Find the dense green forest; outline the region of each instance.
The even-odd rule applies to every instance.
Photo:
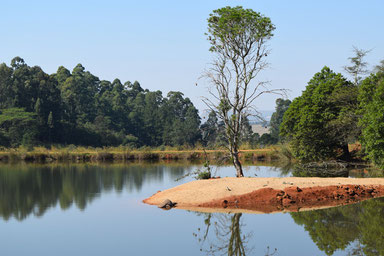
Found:
[[[165,98],[161,91],[151,91],[143,89],[138,82],[132,83],[128,81],[123,84],[118,78],[112,81],[101,80],[79,64],[71,71],[62,66],[54,74],[48,75],[38,66],[29,67],[21,57],[14,57],[9,67],[4,63],[0,64],[0,146],[7,147],[29,146],[70,145],[77,145],[98,147],[105,146],[121,146],[137,147],[148,146],[155,147],[163,145],[170,146],[178,146],[182,145],[193,146],[197,143],[212,147],[226,145],[224,134],[224,125],[216,116],[215,111],[210,113],[207,121],[201,125],[201,119],[197,110],[191,101],[180,92],[170,91]],[[249,121],[245,117],[241,135],[242,143],[248,143],[254,146],[258,143],[270,144],[269,138],[259,141],[259,134],[253,134]]]
[[[180,92],[170,92],[164,98],[161,91],[154,91],[144,90],[138,82],[127,82],[123,84],[120,80],[116,79],[112,82],[100,79],[88,71],[79,63],[72,71],[60,66],[55,74],[48,75],[39,66],[29,67],[22,58],[16,57],[11,62],[10,67],[5,64],[0,64],[0,145],[10,147],[25,145],[69,144],[93,146],[106,146],[127,145],[135,147],[141,146],[178,145],[194,145],[200,138],[200,118],[197,110],[189,99]]]

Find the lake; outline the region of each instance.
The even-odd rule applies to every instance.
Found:
[[[25,164],[0,164],[0,256],[27,255],[203,255],[384,255],[384,198],[373,199],[352,205],[305,212],[264,214],[211,214],[192,212],[176,209],[166,211],[140,202],[154,193],[195,179],[191,176],[177,180],[184,175],[202,166],[183,162],[164,163],[93,164],[52,164],[47,165]],[[246,166],[244,176],[273,177],[283,177],[303,174],[287,167],[259,166]],[[213,168],[217,176],[234,176],[235,172],[231,166],[222,166]],[[369,174],[358,171],[346,172],[346,176],[364,176]]]

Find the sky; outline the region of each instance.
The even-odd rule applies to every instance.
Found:
[[[289,90],[288,95],[289,100],[299,96],[313,75],[327,65],[336,72],[343,72],[343,66],[348,65],[348,57],[353,56],[353,46],[371,51],[366,59],[371,69],[384,58],[384,19],[383,14],[384,0],[371,0],[367,1],[353,0],[292,1],[280,0],[227,1],[223,0],[164,1],[119,1],[115,0],[101,1],[73,0],[59,1],[38,1],[0,0],[0,61],[9,65],[12,57],[21,56],[29,66],[39,65],[47,74],[55,73],[60,65],[72,70],[79,62],[89,71],[103,80],[139,81],[143,88],[151,90],[161,90],[164,97],[170,91],[180,91],[189,97],[202,114],[207,109],[200,97],[207,95],[208,83],[199,78],[212,59],[205,33],[207,29],[207,19],[212,10],[227,6],[241,6],[252,9],[270,18],[276,29],[269,45],[271,52],[267,59],[271,67],[257,78],[261,81],[270,81],[269,89],[283,88]],[[255,101],[255,107],[260,110],[274,110],[276,95],[266,95]]]

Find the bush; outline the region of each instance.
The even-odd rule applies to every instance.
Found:
[[[211,172],[207,170],[208,171],[198,171],[198,173],[196,177],[195,178],[199,180],[204,179],[210,179],[211,177]]]

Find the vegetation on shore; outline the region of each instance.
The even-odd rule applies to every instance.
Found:
[[[29,151],[28,148],[22,147],[7,149],[6,148],[0,149],[0,161],[7,162],[21,161],[34,162],[74,162],[97,162],[120,161],[143,160],[189,160],[204,161],[205,157],[217,163],[226,163],[230,161],[226,153],[226,149],[209,150],[205,150],[201,148],[175,148],[171,147],[163,148],[148,148],[134,149],[127,147],[107,147],[103,148],[81,147],[70,146],[61,148],[52,147],[51,149],[40,147],[35,147]],[[260,149],[246,149],[240,150],[239,158],[243,161],[275,161],[283,158],[276,147]]]
[[[370,161],[379,168],[384,169],[384,120],[383,116],[384,96],[384,77],[383,66],[378,66],[366,79],[360,76],[369,72],[364,69],[367,64],[362,59],[367,52],[355,48],[356,57],[350,58],[353,65],[346,68],[353,78],[351,82],[341,74],[333,71],[326,66],[319,72],[315,74],[308,84],[302,95],[294,99],[285,113],[280,128],[280,136],[289,143],[292,149],[293,156],[302,162],[325,161],[339,159],[346,161],[353,161],[357,155],[351,155],[348,145],[357,141],[361,144],[360,148],[357,153],[359,158]]]

